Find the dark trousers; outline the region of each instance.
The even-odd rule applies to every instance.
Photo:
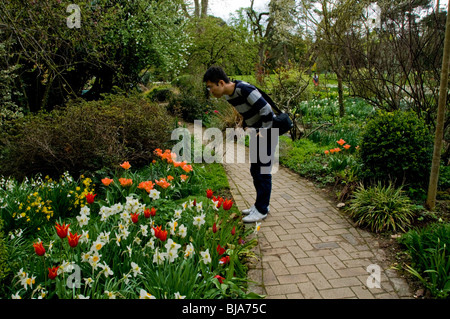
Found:
[[[278,143],[278,134],[273,134],[272,129],[260,129],[261,136],[251,136],[250,145],[250,162],[251,160],[250,172],[253,178],[253,182],[256,192],[255,206],[261,214],[267,214],[272,190],[272,176],[271,172],[274,161],[275,150]]]

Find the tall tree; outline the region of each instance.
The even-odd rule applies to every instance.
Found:
[[[435,205],[441,159],[441,153],[444,131],[445,110],[447,105],[448,85],[450,54],[450,14],[447,14],[445,38],[444,50],[442,62],[442,66],[440,83],[439,98],[437,117],[435,137],[433,157],[428,191],[426,205],[427,209],[432,210],[434,209]],[[450,0],[449,0],[448,6],[450,9]]]

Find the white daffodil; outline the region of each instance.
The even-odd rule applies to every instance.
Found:
[[[188,257],[192,257],[195,253],[194,246],[193,247],[192,243],[190,243],[186,246],[185,251],[184,258],[187,259]]]
[[[140,297],[138,298],[143,299],[156,299],[155,297],[143,289],[140,289]]]
[[[177,299],[185,299],[186,297],[187,296],[183,296],[178,292],[177,291],[174,295],[174,298]]]
[[[178,259],[178,250],[176,249],[170,249],[172,250],[168,250],[166,254],[167,258],[169,262],[169,263],[173,263],[174,262],[177,257]]]
[[[178,229],[178,235],[183,238],[185,238],[187,234],[187,227],[183,225],[180,225]]]
[[[170,220],[172,221],[168,223],[168,225],[170,229],[170,233],[171,235],[175,235],[175,231],[178,224],[179,223],[175,220]]]
[[[211,256],[209,252],[209,249],[208,249],[205,251],[200,252],[201,257],[202,255],[202,260],[204,264],[212,263],[211,262]]]
[[[108,291],[106,289],[104,293],[108,296],[109,299],[116,299],[116,296],[114,292]]]
[[[77,222],[78,220],[78,225],[81,227],[88,225],[89,219],[90,218],[86,215],[82,214],[78,216],[76,216]]]
[[[155,263],[159,265],[164,263],[164,261],[167,255],[166,253],[160,253],[158,248],[156,248],[153,258],[153,263]]]
[[[84,278],[85,284],[86,286],[91,287],[93,286],[91,285],[95,282],[94,281],[91,277],[87,278]]]
[[[200,216],[195,216],[194,219],[193,225],[197,225],[200,228],[205,222],[205,214],[201,214]]]
[[[179,210],[175,210],[174,214],[174,218],[177,219],[181,218],[182,211],[180,208]]]
[[[154,189],[150,190],[149,196],[151,199],[156,200],[160,198],[160,192]]]
[[[254,233],[257,234],[260,230],[261,224],[260,222],[256,222],[255,227]]]
[[[110,275],[112,276],[114,274],[110,267],[104,262],[102,262],[104,263],[99,265],[103,270],[103,274],[104,272],[105,277],[109,277]]]
[[[181,249],[181,245],[176,243],[177,242],[174,242],[170,237],[167,241],[166,245],[165,243],[165,249],[166,247],[167,251],[171,250],[175,250],[177,251],[180,247]]]
[[[148,225],[140,225],[141,232],[144,237],[147,237],[148,235]]]
[[[17,294],[12,294],[11,297],[11,299],[22,299],[20,295],[19,296],[19,292],[15,293]]]

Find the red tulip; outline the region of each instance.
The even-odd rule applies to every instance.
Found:
[[[219,283],[222,284],[225,279],[226,278],[219,276],[221,275],[217,275],[213,277],[217,279],[218,279]]]
[[[158,211],[153,207],[150,209],[148,208],[144,210],[144,214],[145,218],[149,218],[150,216],[154,216],[156,215],[156,211]]]
[[[223,208],[224,210],[228,210],[231,209],[231,208],[233,204],[232,200],[225,199],[227,200],[224,200],[223,204]]]
[[[71,247],[76,247],[78,244],[79,238],[82,236],[77,234],[78,233],[72,234],[70,231],[68,237],[68,242]]]
[[[86,193],[86,200],[88,204],[90,204],[94,203],[95,196],[97,196],[97,194],[88,193],[87,195]]]
[[[212,229],[213,233],[216,233],[217,231],[217,227],[216,223],[214,223]]]
[[[235,228],[235,227],[234,225],[231,231],[231,233],[234,237],[236,231]]]
[[[57,269],[58,271],[59,266],[55,266],[57,267],[49,268],[48,269],[49,271],[48,278],[52,280],[56,278],[57,274]]]
[[[57,223],[55,227],[57,231],[58,236],[62,239],[66,237],[67,237],[68,229],[70,225],[69,223],[66,227],[65,223],[62,224],[64,225],[60,225]]]
[[[224,257],[219,260],[219,264],[223,264],[224,265],[229,263],[230,261],[230,256],[226,256]]]
[[[220,243],[217,247],[217,251],[219,255],[219,256],[225,253],[226,249],[225,248],[220,246]]]
[[[132,212],[131,214],[131,219],[133,223],[137,223],[138,221],[139,213],[133,214]]]
[[[165,230],[161,230],[159,234],[159,237],[158,237],[162,242],[166,241],[168,232]]]
[[[43,246],[42,242],[37,242],[39,243],[34,243],[33,246],[37,255],[39,256],[43,256],[45,253],[45,248]]]
[[[207,198],[211,199],[213,195],[213,191],[210,189],[209,188],[206,192],[207,194]]]

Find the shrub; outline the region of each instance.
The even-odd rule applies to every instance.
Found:
[[[450,290],[450,224],[434,224],[419,230],[412,230],[400,237],[399,242],[405,246],[411,258],[411,266],[407,266],[407,270],[422,281],[425,286],[430,289],[433,296],[440,298],[445,298],[449,296]]]
[[[365,178],[374,179],[385,181],[389,179],[393,181],[397,184],[405,183],[426,187],[428,182],[432,156],[433,148],[432,136],[422,120],[418,118],[415,113],[399,111],[393,112],[385,112],[379,111],[375,117],[367,123],[362,136],[361,149],[361,158],[363,166],[363,173]]]
[[[355,221],[358,226],[367,227],[373,232],[395,231],[400,230],[405,231],[406,228],[410,226],[415,215],[414,206],[408,197],[403,194],[402,188],[396,188],[391,184],[383,186],[379,182],[377,186],[366,188],[362,185],[355,190],[353,197],[349,202],[349,206],[346,210],[350,217]]]
[[[163,145],[170,139],[171,119],[163,107],[148,102],[143,98],[136,96],[129,97],[117,96],[112,96],[104,101],[95,101],[91,102],[77,101],[70,102],[67,107],[55,110],[50,113],[40,113],[28,116],[23,119],[14,120],[12,129],[2,131],[0,139],[1,150],[0,157],[3,164],[0,168],[0,174],[20,178],[41,173],[45,175],[58,176],[68,171],[75,176],[81,172],[87,170],[93,171],[105,167],[114,167],[124,159],[132,161],[138,166],[147,163],[152,159],[152,150]]]

